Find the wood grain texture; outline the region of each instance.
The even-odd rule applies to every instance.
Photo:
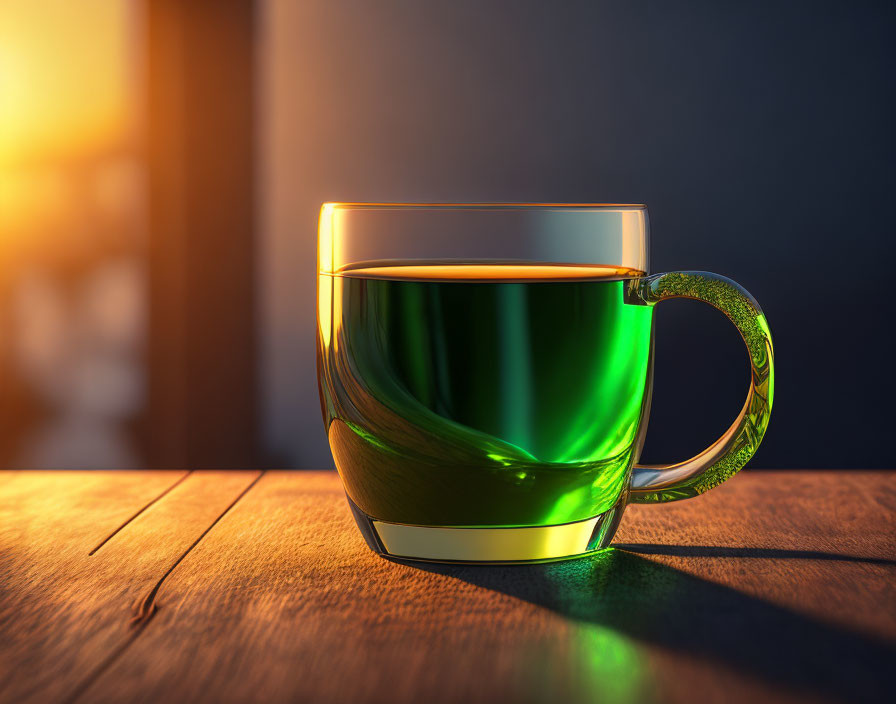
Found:
[[[2,591],[18,604],[0,620],[0,671],[6,678],[0,701],[55,700],[77,694],[77,701],[313,702],[713,702],[880,701],[886,698],[896,635],[894,515],[896,507],[896,474],[883,472],[746,472],[701,498],[666,506],[629,506],[617,539],[621,547],[591,558],[550,565],[509,567],[417,566],[384,560],[368,551],[352,521],[336,474],[327,472],[267,473],[208,531],[212,517],[245,488],[252,475],[219,474],[191,477],[108,542],[106,562],[82,562],[103,513],[92,495],[77,502],[64,532],[51,541],[43,524],[30,529],[28,540],[6,538],[11,513],[2,514]],[[154,595],[155,614],[137,632],[128,625],[130,601],[148,592],[175,555],[205,530],[205,535],[165,578]],[[22,514],[41,510],[47,499],[29,499],[27,490],[17,494]],[[30,546],[56,544],[64,559]],[[67,493],[46,480],[42,494]],[[9,499],[9,485],[0,484],[0,498]],[[137,474],[116,475],[139,484]]]
[[[93,555],[89,552],[124,521],[179,479],[182,473],[88,472],[21,472],[0,490],[0,699],[4,702],[32,702],[59,701],[72,694],[91,674],[135,635],[131,622],[134,603],[144,596],[204,530],[259,473],[196,472],[134,519]]]

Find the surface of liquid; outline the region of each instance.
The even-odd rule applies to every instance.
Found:
[[[374,519],[419,525],[496,526],[550,525],[589,518],[611,508],[619,499],[640,449],[642,423],[649,401],[652,309],[627,296],[631,272],[611,267],[440,263],[409,267],[396,263],[319,277],[319,372],[323,410],[333,454],[351,500]]]

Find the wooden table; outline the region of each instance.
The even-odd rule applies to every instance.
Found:
[[[6,702],[608,702],[704,702],[879,701],[892,697],[896,627],[894,516],[896,512],[896,474],[883,472],[746,472],[701,498],[664,506],[630,506],[614,548],[593,558],[541,566],[489,567],[399,564],[369,553],[350,516],[338,479],[332,472],[0,472],[0,701]]]

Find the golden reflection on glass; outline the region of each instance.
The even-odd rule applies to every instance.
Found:
[[[332,308],[331,308],[333,296],[332,290],[334,283],[334,277],[327,275],[319,275],[318,288],[318,318],[319,330],[322,343],[325,349],[329,347],[332,335]]]
[[[325,349],[329,347],[332,335],[333,315],[332,307],[333,297],[333,277],[326,275],[332,273],[334,269],[333,253],[334,245],[333,229],[334,223],[334,208],[332,204],[324,204],[321,209],[319,223],[318,246],[318,328],[322,343]]]

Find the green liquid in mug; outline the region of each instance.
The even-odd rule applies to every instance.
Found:
[[[371,518],[392,522],[433,526],[540,526],[583,520],[608,510],[620,499],[640,450],[649,401],[652,348],[652,307],[626,300],[627,281],[613,268],[447,265],[376,268],[320,277],[319,376],[330,445],[350,499]]]

